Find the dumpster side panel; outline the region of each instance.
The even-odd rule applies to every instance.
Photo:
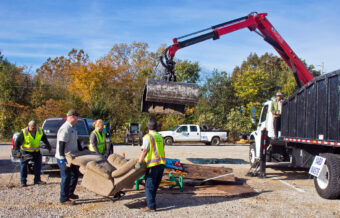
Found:
[[[317,77],[309,83],[302,87],[285,101],[283,105],[281,121],[281,135],[284,137],[312,140],[317,140],[340,141],[340,70]]]

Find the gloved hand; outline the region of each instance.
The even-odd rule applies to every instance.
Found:
[[[19,151],[16,153],[16,157],[19,158],[21,157],[21,152]]]
[[[58,159],[58,162],[61,164],[65,164],[66,166],[67,162],[66,158],[61,158],[63,159]]]
[[[142,163],[141,162],[137,162],[135,165],[135,169],[137,170],[141,168]]]

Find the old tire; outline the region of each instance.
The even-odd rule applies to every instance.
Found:
[[[339,197],[340,197],[340,159],[339,155],[332,154],[328,153],[319,155],[327,159],[321,171],[319,177],[314,177],[314,184],[317,192],[322,198],[329,199],[335,199]]]
[[[173,143],[173,138],[171,137],[166,137],[164,140],[165,144],[168,145],[172,145]]]
[[[218,137],[213,137],[211,141],[211,145],[212,145],[216,146],[220,144],[220,138]]]
[[[256,152],[255,143],[251,143],[249,147],[249,160],[251,167],[254,167],[256,162]]]

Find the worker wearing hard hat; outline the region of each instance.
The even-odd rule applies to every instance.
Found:
[[[274,135],[275,140],[277,137],[278,139],[278,133],[281,129],[281,121],[282,105],[283,101],[282,98],[282,94],[281,92],[277,92],[276,94],[276,98],[273,100],[271,110],[273,117]]]
[[[144,161],[147,168],[145,175],[145,188],[147,207],[141,209],[144,211],[152,212],[156,211],[156,193],[162,178],[165,166],[165,156],[162,137],[156,131],[157,126],[156,119],[151,118],[148,123],[149,134],[144,136],[143,140],[142,151],[140,155],[139,160],[134,168],[139,169]]]
[[[21,180],[21,186],[26,188],[27,184],[27,171],[28,163],[30,160],[34,163],[33,167],[34,177],[34,184],[45,184],[46,182],[41,181],[41,173],[42,157],[40,151],[40,141],[43,141],[45,144],[47,149],[51,152],[51,146],[46,136],[40,127],[38,127],[36,122],[33,120],[28,123],[28,127],[22,130],[17,137],[15,142],[15,146],[16,156],[20,157],[20,161],[21,173],[20,172]]]
[[[109,153],[107,152],[106,151],[106,133],[104,130],[104,121],[100,119],[94,122],[93,125],[95,128],[96,129],[92,131],[89,141],[90,141],[89,150],[96,153],[97,154],[104,155]]]

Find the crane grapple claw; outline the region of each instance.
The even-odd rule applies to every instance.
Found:
[[[166,114],[185,115],[185,105],[192,106],[197,105],[199,98],[199,87],[197,84],[168,81],[164,81],[152,79],[147,79],[144,89],[142,101],[142,112],[154,113],[159,114]]]

